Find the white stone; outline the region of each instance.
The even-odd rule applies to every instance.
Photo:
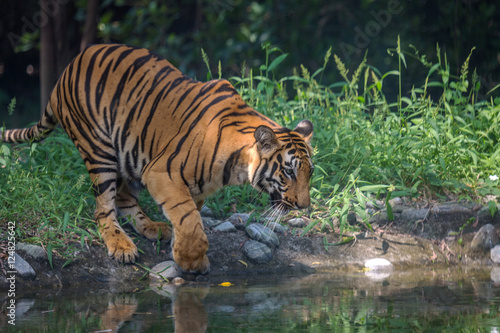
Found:
[[[394,266],[393,266],[391,262],[385,259],[381,258],[373,258],[375,259],[370,259],[365,262],[364,266],[367,268],[371,270],[384,270],[393,269]]]
[[[491,249],[490,252],[491,260],[495,263],[500,263],[500,245],[497,245]]]

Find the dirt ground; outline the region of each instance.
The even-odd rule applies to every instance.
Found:
[[[336,233],[316,233],[300,236],[301,229],[290,229],[284,234],[279,234],[280,246],[273,250],[273,259],[266,264],[253,264],[241,251],[242,246],[249,239],[245,231],[222,233],[206,230],[210,245],[207,255],[211,263],[211,271],[205,275],[184,274],[183,278],[187,280],[210,283],[218,283],[232,277],[245,277],[270,274],[288,275],[292,276],[309,274],[319,271],[358,271],[362,269],[366,260],[372,258],[383,258],[389,260],[397,270],[426,266],[431,267],[454,266],[460,265],[489,266],[493,265],[488,251],[476,251],[471,248],[470,243],[476,231],[486,223],[492,223],[500,231],[500,218],[498,212],[493,219],[489,214],[479,214],[480,207],[472,205],[465,210],[451,210],[437,214],[428,214],[423,221],[405,221],[396,212],[394,221],[388,222],[382,218],[372,223],[375,231],[366,231],[345,235],[354,237],[351,241],[341,245],[332,245],[342,241]],[[171,259],[169,244],[161,244],[160,249],[156,248],[156,244],[140,238],[138,243],[141,253],[137,263],[130,265],[121,264],[109,257],[105,248],[99,244],[94,244],[78,251],[75,260],[63,267],[66,259],[55,257],[51,268],[47,259],[35,259],[21,251],[17,252],[32,266],[36,273],[34,278],[17,277],[16,282],[18,290],[26,291],[42,288],[58,288],[101,284],[111,291],[129,291],[147,286],[149,280],[148,269],[161,262]],[[5,269],[0,274],[0,290],[8,290]]]

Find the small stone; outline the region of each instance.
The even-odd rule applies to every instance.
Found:
[[[269,247],[264,244],[257,241],[249,240],[245,242],[242,248],[243,253],[247,256],[250,261],[257,264],[264,264],[268,262],[272,259],[272,253]]]
[[[36,273],[29,263],[27,262],[16,253],[15,254],[15,261],[14,263],[15,269],[20,276],[27,277],[33,277],[37,274]]]
[[[234,213],[236,214],[231,215],[228,220],[230,222],[234,225],[237,224],[242,224],[246,225],[250,217],[250,214],[242,213]]]
[[[213,217],[215,216],[212,210],[206,206],[202,206],[201,211],[200,209],[200,213],[202,216],[209,217]]]
[[[26,243],[19,242],[17,243],[16,244],[16,250],[19,251],[24,251],[24,252],[32,257],[37,260],[47,260],[48,258],[47,252],[40,246]]]
[[[494,226],[490,224],[486,224],[479,229],[472,240],[471,244],[471,248],[475,250],[483,250],[487,251],[495,247],[498,243],[499,239]]]
[[[389,202],[391,206],[400,205],[404,204],[403,203],[403,201],[401,197],[395,197],[397,198],[390,199]]]
[[[173,284],[176,285],[181,285],[185,283],[186,282],[183,278],[179,277],[175,277],[172,281]]]
[[[165,261],[158,264],[151,269],[150,274],[149,273],[151,282],[166,282],[165,279],[169,281],[182,275],[181,269],[177,265],[174,261]]]
[[[214,231],[223,232],[236,232],[237,230],[233,224],[231,222],[227,221],[218,225],[218,226],[213,229]]]
[[[365,267],[371,270],[392,270],[394,267],[391,262],[385,259],[381,258],[373,258],[375,259],[370,259],[366,261],[364,265]]]
[[[490,252],[491,260],[495,263],[500,263],[500,245],[497,245],[491,249]]]
[[[500,267],[493,267],[490,273],[490,277],[493,282],[497,284],[500,284]]]
[[[408,223],[409,224],[411,224],[417,221],[425,219],[429,212],[429,209],[423,208],[419,209],[413,208],[408,208],[402,211],[399,219]]]
[[[295,228],[302,228],[307,226],[307,222],[303,219],[301,218],[295,218],[288,220],[287,223],[290,227]]]
[[[272,230],[273,231],[279,234],[284,234],[288,229],[288,227],[280,224],[280,223],[273,222],[269,222],[266,226]]]
[[[257,223],[253,223],[246,227],[245,229],[250,238],[263,243],[274,248],[278,247],[280,243],[278,238],[276,234],[270,229],[262,225]]]
[[[222,223],[222,221],[214,219],[208,218],[202,218],[203,224],[207,227],[211,229],[215,228],[216,227]]]

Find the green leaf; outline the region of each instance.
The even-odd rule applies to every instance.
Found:
[[[287,53],[286,53],[279,56],[271,62],[272,63],[268,66],[267,71],[269,72],[271,71],[279,65],[288,55]]]

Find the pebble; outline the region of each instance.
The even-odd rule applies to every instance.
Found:
[[[27,277],[33,277],[37,274],[36,273],[29,263],[27,262],[16,253],[15,254],[15,264],[14,262],[15,269],[20,276]]]
[[[490,224],[486,224],[479,229],[472,240],[471,244],[471,248],[475,250],[483,250],[487,251],[495,247],[499,243],[499,239],[494,226]]]
[[[287,223],[290,227],[295,228],[302,228],[307,226],[307,222],[303,219],[301,218],[295,218],[288,220]]]
[[[288,229],[288,227],[275,222],[270,222],[265,225],[273,231],[279,234],[285,234]]]
[[[406,209],[401,211],[400,220],[407,222],[409,224],[411,224],[417,221],[425,219],[429,212],[429,209],[425,208],[415,209],[417,208],[408,208]]]
[[[250,261],[256,264],[264,264],[268,262],[272,259],[272,253],[270,248],[264,244],[253,240],[249,240],[245,242],[242,248],[243,253],[247,256]]]
[[[263,243],[274,248],[278,247],[280,243],[278,238],[276,234],[269,228],[257,223],[253,223],[246,227],[245,229],[250,238]]]
[[[151,282],[165,282],[165,279],[169,280],[169,281],[182,275],[181,269],[177,265],[174,261],[165,261],[158,264],[152,268],[150,274],[149,274]]]
[[[493,267],[490,273],[490,277],[493,282],[497,284],[500,284],[500,267]]]
[[[231,222],[227,221],[220,224],[213,229],[214,231],[223,232],[236,232],[237,230],[233,224]]]
[[[212,210],[206,206],[202,206],[201,211],[200,209],[200,213],[202,216],[209,217],[213,217],[215,216]]]
[[[364,265],[365,267],[371,270],[392,270],[394,267],[391,262],[385,259],[381,258],[373,258],[375,259],[370,259],[366,261]]]
[[[500,262],[500,245],[497,245],[491,249],[490,252],[491,260],[495,263],[499,264]]]
[[[16,244],[16,250],[19,251],[24,251],[24,252],[32,257],[37,260],[47,260],[48,258],[47,252],[40,246],[26,243],[19,242],[17,243]]]
[[[202,218],[203,224],[207,227],[211,229],[212,229],[216,227],[222,223],[222,221],[209,218]]]
[[[246,225],[250,217],[250,214],[242,213],[235,213],[228,218],[228,221],[232,223],[233,224],[239,224],[241,223]]]

